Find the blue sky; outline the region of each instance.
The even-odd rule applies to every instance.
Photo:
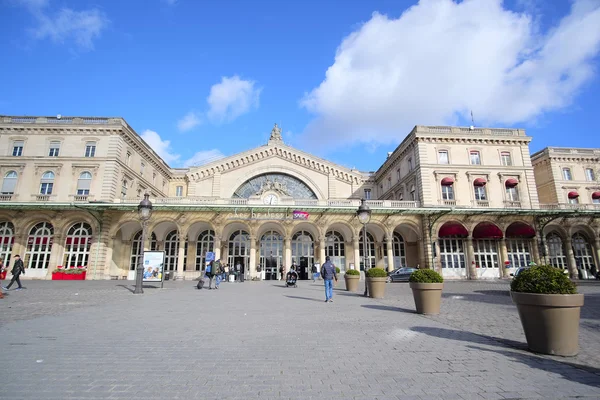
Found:
[[[274,122],[281,124],[286,143],[341,164],[363,170],[376,170],[414,125],[469,124],[472,109],[476,126],[523,127],[533,137],[532,152],[547,146],[600,147],[598,102],[599,98],[600,0],[555,1],[527,0],[320,1],[239,1],[147,0],[112,1],[58,0],[0,0],[0,44],[2,48],[0,114],[15,115],[123,116],[171,166],[194,165],[224,155],[234,154],[266,143]]]

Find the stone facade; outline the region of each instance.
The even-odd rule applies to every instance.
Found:
[[[391,269],[402,266],[437,268],[447,279],[480,279],[506,277],[512,268],[542,262],[569,269],[573,278],[591,278],[600,260],[600,205],[596,201],[599,150],[549,148],[530,157],[529,138],[523,130],[416,126],[374,174],[346,168],[285,145],[278,127],[274,126],[269,142],[263,146],[203,165],[184,169],[171,168],[120,118],[48,117],[0,117],[0,172],[3,179],[0,197],[0,256],[9,261],[11,254],[22,254],[28,270],[26,277],[48,279],[56,266],[86,266],[88,279],[133,278],[141,249],[165,251],[165,270],[178,279],[193,279],[202,274],[207,250],[230,265],[241,264],[248,278],[271,279],[279,276],[279,267],[301,266],[301,273],[330,256],[342,271],[367,265]],[[141,226],[135,209],[146,191],[154,205],[146,242],[141,244]],[[361,198],[365,198],[373,213],[364,233],[355,215]],[[561,170],[572,167],[573,181],[561,181]],[[564,201],[576,191],[581,202]],[[363,256],[363,240],[366,235],[366,262]]]

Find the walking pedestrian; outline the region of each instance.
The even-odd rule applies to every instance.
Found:
[[[223,273],[220,260],[217,260],[214,264],[215,285],[215,289],[219,289],[219,286],[221,282]]]
[[[313,279],[313,283],[314,281],[315,283],[318,276],[316,264],[315,266],[314,263],[311,269]]]
[[[2,279],[3,281],[5,274],[5,269],[3,259],[0,258],[0,279]],[[4,295],[2,291],[0,289],[0,299],[4,298]]]
[[[337,283],[337,277],[335,267],[331,262],[329,256],[327,256],[326,260],[321,269],[321,275],[325,285],[325,294],[326,298],[325,302],[333,302],[333,278]]]
[[[15,255],[14,258],[14,262],[13,267],[11,271],[12,277],[11,281],[7,287],[3,287],[4,290],[9,290],[13,283],[16,281],[19,287],[15,290],[19,290],[23,289],[22,285],[21,284],[19,276],[23,273],[24,275],[25,271],[24,265],[19,255]]]
[[[209,280],[209,288],[207,289],[212,289],[213,278],[215,275],[215,270],[214,261],[210,261],[207,266],[206,269],[205,277]]]

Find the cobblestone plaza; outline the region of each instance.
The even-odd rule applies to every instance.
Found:
[[[110,281],[54,282],[47,281],[26,281],[27,290],[9,292],[1,302],[0,334],[3,342],[1,357],[3,368],[0,399],[442,399],[527,399],[600,398],[600,285],[583,281],[578,290],[586,295],[582,312],[579,356],[571,358],[539,356],[525,350],[526,345],[517,312],[508,295],[508,281],[462,281],[445,283],[441,315],[433,317],[415,315],[411,291],[405,283],[387,284],[386,298],[378,301],[343,291],[343,282],[337,284],[333,304],[325,304],[322,284],[302,281],[296,290],[272,281],[221,284],[220,290],[196,290],[192,281],[166,281],[164,289],[146,287],[144,295],[133,295],[128,282]]]

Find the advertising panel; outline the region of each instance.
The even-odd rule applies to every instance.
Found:
[[[143,276],[143,282],[162,282],[163,278],[164,255],[164,251],[144,251],[143,260],[143,265],[144,269]]]

